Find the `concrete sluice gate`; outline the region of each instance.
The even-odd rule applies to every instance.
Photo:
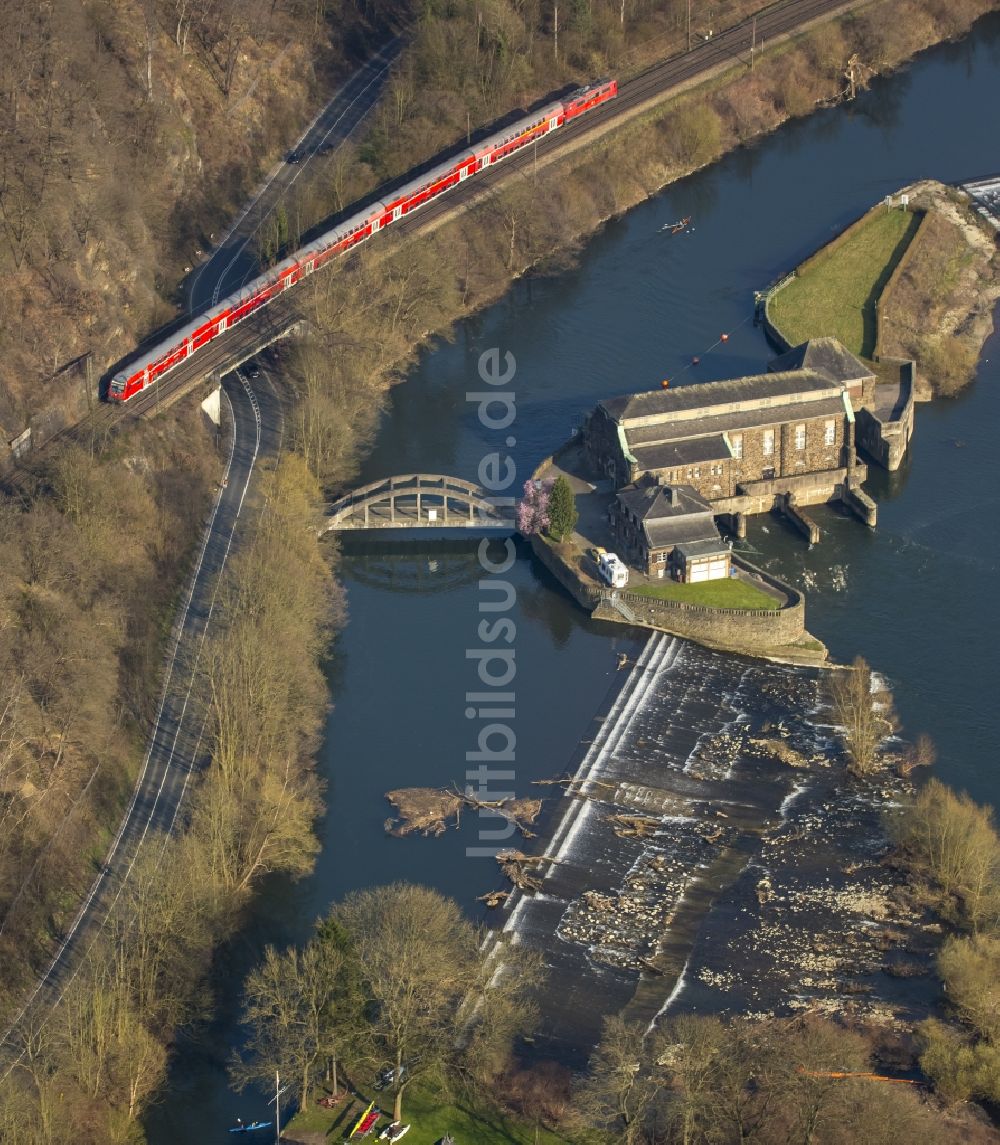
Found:
[[[785,1012],[841,996],[848,978],[866,977],[857,994],[869,1008],[911,1005],[895,978],[884,973],[894,876],[878,862],[885,844],[880,818],[889,790],[863,792],[847,785],[820,699],[820,672],[720,654],[660,633],[650,638],[579,760],[576,784],[553,814],[551,834],[536,849],[554,860],[544,868],[541,894],[514,894],[504,929],[543,952],[550,971],[542,997],[541,1051],[581,1065],[598,1039],[605,1015],[617,1012],[646,1023],[682,1010],[738,1013]]]

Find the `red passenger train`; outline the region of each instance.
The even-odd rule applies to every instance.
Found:
[[[503,160],[509,155],[617,95],[617,80],[605,79],[575,91],[566,101],[554,102],[438,166],[392,193],[386,200],[375,203],[323,235],[217,304],[212,313],[192,320],[113,377],[107,394],[110,400],[126,401],[224,332],[326,263],[475,174]]]

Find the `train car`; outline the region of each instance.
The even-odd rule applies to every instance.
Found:
[[[563,103],[554,103],[487,138],[477,145],[475,154],[477,159],[476,170],[482,170],[501,161],[518,150],[557,129],[564,122]]]
[[[264,306],[335,257],[348,252],[384,228],[446,192],[469,177],[497,163],[562,126],[566,122],[617,96],[617,80],[604,78],[573,93],[567,100],[550,104],[450,158],[338,225],[220,302],[209,315],[200,316],[158,344],[112,378],[108,393],[109,400],[127,401],[224,332]]]
[[[617,80],[606,78],[582,88],[572,94],[564,104],[565,119],[570,120],[615,97],[618,92]]]
[[[220,315],[216,315],[213,319],[199,319],[189,322],[149,349],[140,360],[114,376],[109,385],[108,396],[110,400],[126,401],[181,362],[218,332]],[[210,326],[215,333],[207,333]]]

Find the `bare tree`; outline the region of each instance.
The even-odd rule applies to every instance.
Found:
[[[372,1067],[390,1070],[395,1119],[401,1119],[404,1093],[409,1083],[422,1078],[442,1079],[450,1072],[482,1066],[497,1055],[486,1052],[487,1047],[507,1049],[514,1029],[503,1013],[515,1013],[514,1028],[528,1012],[521,1004],[523,993],[533,982],[524,965],[506,974],[481,950],[479,931],[462,916],[457,904],[430,889],[401,883],[353,893],[332,911],[331,920],[343,928],[362,991],[362,1002],[353,1025],[355,1053]]]
[[[335,1054],[335,1016],[330,1012],[344,972],[342,954],[313,938],[301,951],[293,948],[281,954],[273,947],[266,948],[263,961],[249,976],[244,991],[244,1021],[251,1031],[246,1051],[234,1064],[233,1073],[239,1082],[256,1081],[269,1082],[276,1069],[287,1077],[298,1079],[300,1108],[308,1109],[312,1089],[325,1062]]]
[[[841,736],[853,771],[859,775],[871,774],[878,767],[878,749],[885,737],[892,729],[891,710],[880,706],[880,698],[874,694],[872,669],[860,655],[849,670],[836,673],[831,681],[830,690],[836,719],[841,728]],[[881,699],[883,706],[888,701]]]

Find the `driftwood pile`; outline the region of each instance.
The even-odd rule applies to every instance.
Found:
[[[654,835],[662,826],[662,820],[648,816],[620,813],[608,815],[608,820],[612,825],[616,836],[623,838],[647,838]]]
[[[417,831],[426,836],[438,836],[444,833],[453,818],[457,828],[463,806],[476,810],[487,810],[513,823],[524,837],[531,838],[535,834],[528,827],[536,822],[542,806],[542,800],[525,798],[488,801],[480,800],[469,792],[463,793],[450,789],[424,788],[413,787],[393,790],[386,793],[386,798],[398,812],[398,818],[388,818],[385,822],[385,831],[394,837],[404,837]]]
[[[496,857],[503,875],[518,888],[525,891],[537,892],[541,890],[541,880],[527,873],[531,868],[553,861],[549,856],[529,856],[518,850],[506,850],[498,852]]]
[[[450,819],[454,816],[455,826],[458,826],[463,800],[460,795],[446,790],[414,787],[394,790],[386,793],[386,797],[399,814],[399,818],[388,818],[385,822],[385,832],[395,837],[403,837],[417,831],[426,836],[439,836],[446,830]]]

